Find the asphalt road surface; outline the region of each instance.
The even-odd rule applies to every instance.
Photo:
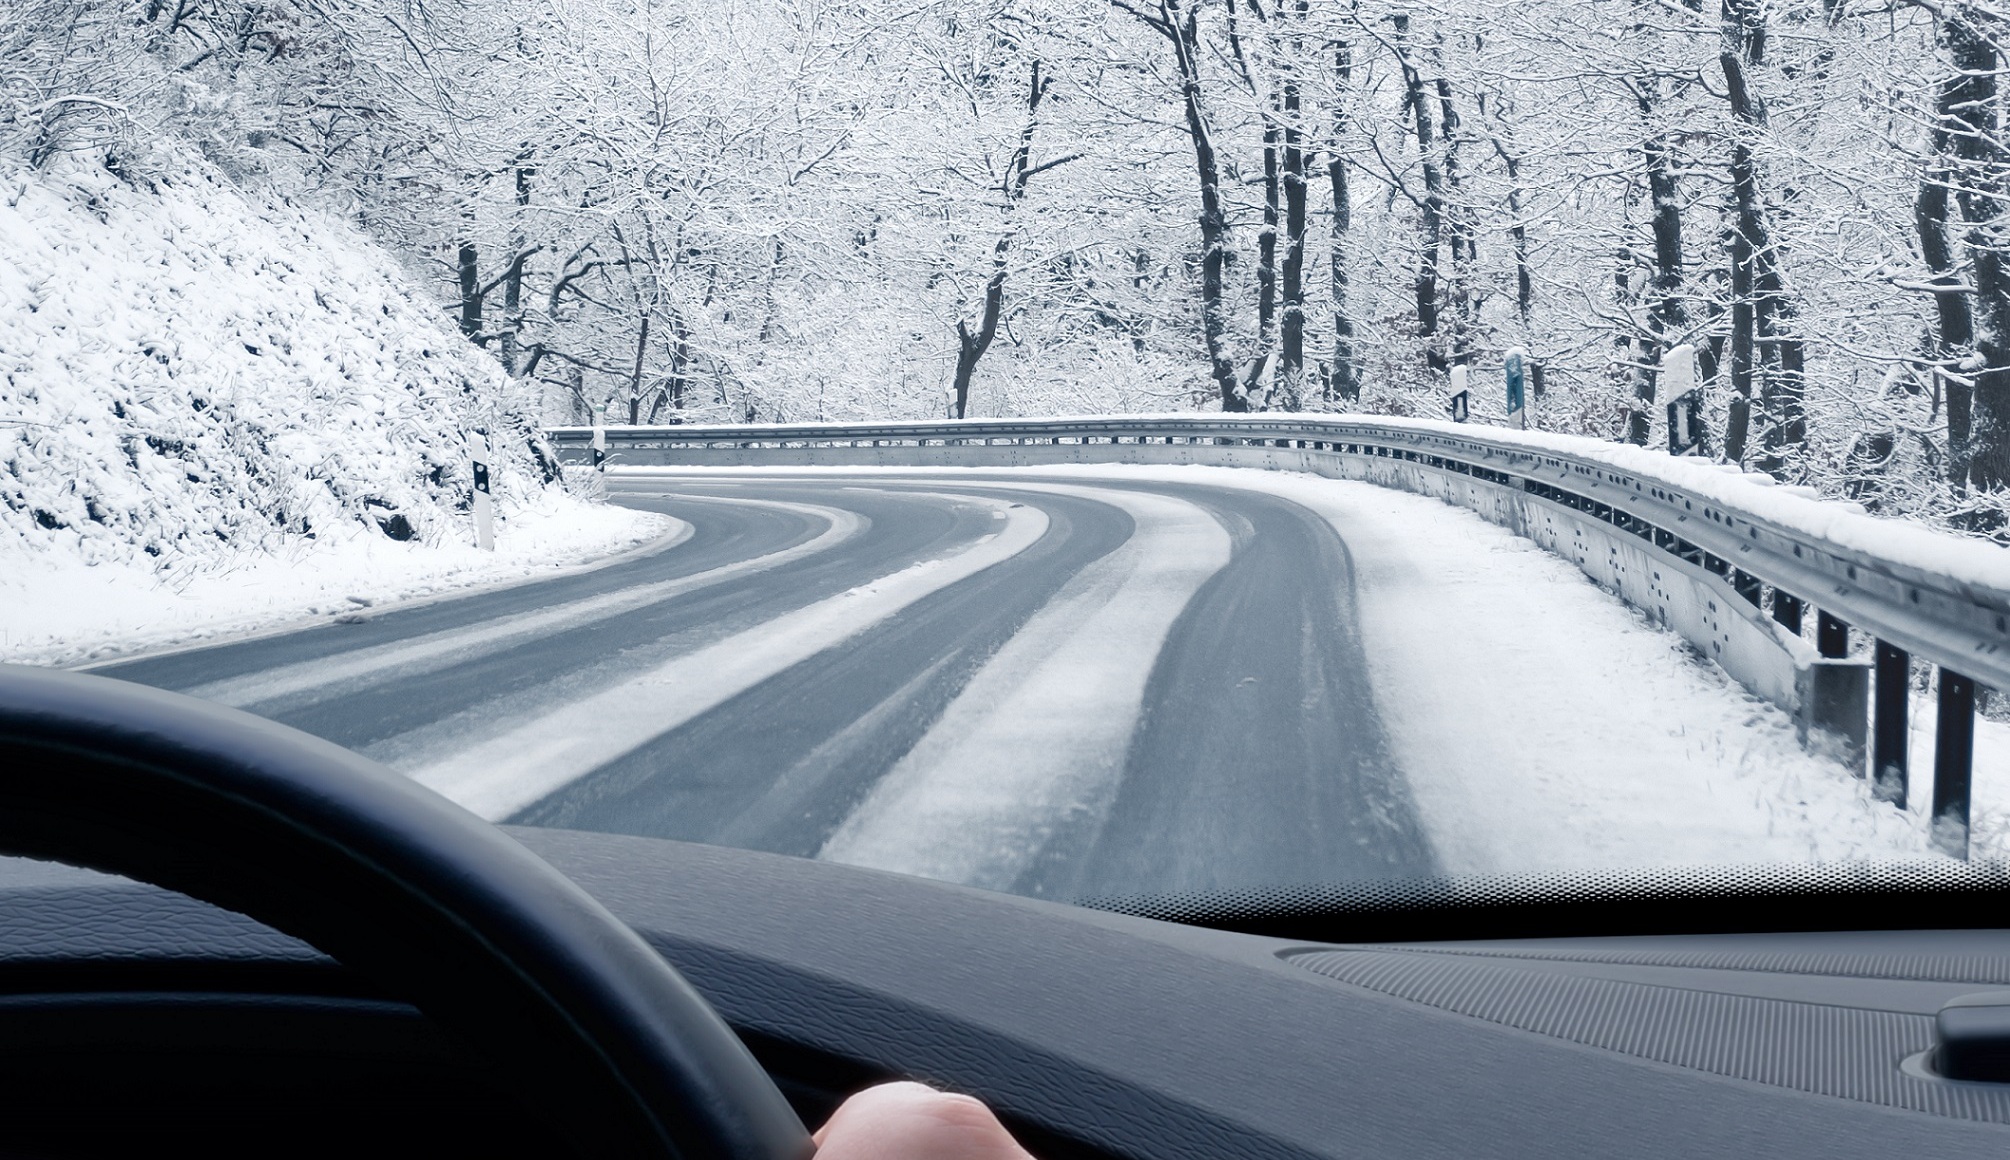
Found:
[[[678,517],[688,535],[598,569],[305,629],[108,667],[99,671],[240,706],[376,757],[496,820],[710,842],[850,862],[1030,894],[1075,898],[1431,874],[1434,859],[1376,717],[1354,606],[1351,556],[1328,522],[1287,500],[1252,491],[1183,484],[1067,481],[1024,471],[937,477],[642,475],[615,478],[616,501]]]

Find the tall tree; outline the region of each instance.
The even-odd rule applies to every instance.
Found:
[[[1005,222],[993,247],[991,271],[985,285],[981,317],[974,333],[961,318],[957,321],[958,353],[952,388],[954,418],[966,418],[972,378],[979,361],[992,344],[1000,324],[1010,248],[1016,235],[1014,213],[1025,196],[1028,181],[1033,175],[1072,159],[1066,157],[1034,166],[1030,160],[1038,122],[1039,109],[1051,80],[1043,75],[1041,61],[1032,61],[1025,102],[1025,120],[1016,147],[1009,160],[1000,187]]]

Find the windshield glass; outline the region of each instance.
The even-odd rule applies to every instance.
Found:
[[[2010,856],[2010,389],[2010,282],[1999,224],[2010,201],[1999,16],[1972,5],[1272,2],[1253,0],[946,0],[915,5],[406,0],[0,0],[0,660],[86,669],[231,705],[355,748],[494,821],[737,846],[1063,900],[1536,871]]]

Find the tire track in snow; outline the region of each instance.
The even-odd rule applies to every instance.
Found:
[[[460,746],[452,755],[410,771],[414,779],[489,819],[504,818],[772,676],[883,621],[922,598],[1022,552],[1045,533],[1048,519],[1037,509],[979,497],[949,497],[990,507],[1003,527],[951,556],[926,560],[773,619],[760,626],[669,661],[583,699],[577,700],[482,742]]]
[[[725,503],[740,503],[809,515],[827,522],[826,530],[804,543],[682,577],[638,585],[541,609],[356,650],[331,658],[315,658],[184,689],[190,695],[239,707],[255,707],[267,716],[386,681],[415,678],[556,633],[573,630],[708,587],[773,569],[836,547],[860,533],[870,523],[864,516],[839,508],[774,500],[720,499]]]
[[[1009,888],[1062,820],[1108,810],[1121,775],[1155,658],[1191,597],[1230,560],[1231,538],[1210,513],[1184,500],[1139,492],[1043,485],[1029,489],[1083,495],[1126,509],[1138,528],[1129,543],[1081,572],[973,677],[933,729],[895,765],[818,853],[820,858],[990,888]]]

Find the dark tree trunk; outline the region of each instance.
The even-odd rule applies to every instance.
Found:
[[[1443,159],[1444,202],[1443,219],[1451,270],[1447,295],[1453,322],[1449,356],[1454,364],[1464,364],[1468,358],[1478,310],[1473,272],[1477,257],[1477,236],[1470,209],[1461,195],[1460,120],[1456,111],[1449,82],[1441,76],[1434,82],[1440,109],[1440,148]]]
[[[1923,259],[1931,272],[1936,311],[1936,331],[1931,345],[1936,396],[1944,397],[1948,438],[1948,479],[1958,489],[1968,484],[1971,392],[1964,375],[1947,373],[1965,355],[1974,338],[1968,297],[1955,274],[1955,260],[1950,240],[1950,167],[1944,162],[1947,154],[1947,132],[1937,129],[1934,134],[1936,162],[1927,169],[1915,206],[1915,223]],[[1948,118],[1953,81],[1942,86],[1937,110],[1942,121]]]
[[[1178,0],[1160,0],[1159,20],[1152,24],[1172,41],[1181,84],[1183,110],[1193,150],[1200,189],[1200,227],[1202,246],[1202,322],[1212,375],[1225,411],[1246,412],[1250,406],[1239,388],[1233,357],[1229,351],[1224,279],[1227,256],[1228,224],[1221,197],[1219,166],[1205,114],[1201,87],[1198,9],[1180,10]]]
[[[1264,201],[1262,228],[1258,236],[1256,277],[1258,290],[1258,351],[1260,355],[1273,349],[1276,333],[1277,267],[1277,237],[1280,212],[1279,127],[1274,120],[1267,120],[1263,135]]]
[[[1518,314],[1525,328],[1531,323],[1534,294],[1526,225],[1523,217],[1522,188],[1520,182],[1520,159],[1516,154],[1503,149],[1502,155],[1509,182],[1508,200],[1511,222],[1509,230],[1513,245],[1516,265],[1516,298]]]
[[[1963,239],[1972,264],[1973,301],[1970,318],[1975,352],[1981,360],[1969,401],[1968,459],[1969,479],[1979,489],[1998,489],[2010,484],[2010,268],[2006,268],[2004,224],[2006,167],[1998,108],[2000,60],[1991,33],[1975,26],[1973,11],[1958,8],[1943,24],[1943,33],[1963,90],[1951,105],[1955,153],[1962,163],[1956,198],[1968,227]]]
[[[1743,462],[1748,443],[1755,368],[1755,339],[1752,268],[1753,246],[1746,232],[1734,223],[1730,231],[1730,262],[1731,326],[1729,340],[1728,377],[1734,393],[1730,399],[1725,440],[1725,455],[1732,463]],[[1734,147],[1733,178],[1735,187],[1738,183],[1741,168],[1749,168],[1749,157],[1739,166],[1742,147]]]
[[[1793,333],[1794,313],[1780,270],[1781,254],[1770,234],[1752,142],[1765,123],[1765,111],[1748,87],[1747,66],[1763,63],[1766,32],[1754,0],[1724,0],[1723,43],[1719,58],[1735,128],[1731,151],[1732,196],[1734,205],[1733,282],[1734,286],[1733,383],[1740,396],[1733,400],[1732,430],[1727,430],[1726,455],[1740,460],[1748,449],[1751,372],[1763,362],[1767,370],[1758,384],[1765,419],[1761,468],[1778,474],[1784,471],[1787,453],[1805,443],[1804,382],[1804,343]],[[1739,351],[1740,321],[1736,303],[1749,302],[1749,338],[1756,341],[1757,351]],[[1748,372],[1741,386],[1737,375],[1741,358]],[[1740,291],[1740,265],[1746,274]]]
[[[1648,441],[1656,395],[1659,361],[1687,323],[1683,299],[1683,244],[1679,192],[1674,174],[1671,142],[1664,136],[1650,137],[1642,146],[1651,206],[1651,226],[1654,244],[1654,268],[1649,283],[1649,336],[1639,351],[1640,368],[1636,375],[1636,401],[1629,413],[1628,441],[1644,446]],[[1644,94],[1640,103],[1644,117],[1651,119],[1654,106]]]
[[[1443,182],[1439,167],[1430,107],[1426,98],[1423,78],[1406,53],[1399,56],[1405,87],[1405,108],[1411,117],[1418,146],[1425,188],[1420,204],[1421,232],[1418,270],[1414,284],[1414,298],[1419,334],[1425,342],[1427,364],[1432,370],[1445,371],[1451,364],[1435,339],[1439,330],[1438,298],[1439,254],[1443,230]],[[1409,17],[1400,15],[1392,18],[1399,46],[1408,29]]]
[[[1937,334],[1934,344],[1936,395],[1945,397],[1948,438],[1948,480],[1959,490],[1969,485],[1971,456],[1972,387],[1964,374],[1945,374],[1952,364],[1966,356],[1975,341],[1969,296],[1955,275],[1956,259],[1951,242],[1952,208],[1949,189],[1957,182],[1953,167],[1959,164],[1956,135],[1966,138],[1972,131],[1962,118],[1965,111],[1988,107],[1986,96],[1976,90],[1987,74],[1970,72],[1958,66],[1939,86],[1931,137],[1933,154],[1915,206],[1915,221],[1923,259],[1934,276]],[[1944,24],[1941,37],[1952,49],[1957,35]]]
[[[690,333],[680,313],[673,313],[671,319],[673,330],[673,344],[671,356],[671,373],[668,381],[667,392],[668,403],[673,411],[681,412],[685,406],[685,397],[688,379]]]
[[[520,163],[515,172],[515,192],[518,215],[512,231],[512,248],[515,254],[503,283],[505,320],[500,340],[500,356],[505,372],[514,377],[517,373],[517,356],[521,339],[522,315],[521,307],[523,278],[528,255],[522,221],[523,212],[530,202],[532,170]]]
[[[629,386],[628,424],[633,425],[639,424],[646,350],[651,324],[651,317],[646,313],[641,316]]]
[[[974,334],[963,320],[957,320],[958,356],[952,387],[954,418],[967,418],[969,394],[977,364],[993,343],[1002,317],[1003,293],[1007,278],[1009,251],[1015,235],[1013,214],[1031,176],[1030,154],[1037,126],[1037,111],[1049,83],[1038,60],[1032,64],[1026,107],[1027,113],[1016,150],[1009,162],[1002,187],[1006,224],[994,247],[991,273],[987,280],[980,322]]]
[[[1281,267],[1282,296],[1281,347],[1278,380],[1281,390],[1281,403],[1288,410],[1302,408],[1305,319],[1304,265],[1307,206],[1307,159],[1303,146],[1300,91],[1296,74],[1287,72],[1283,85],[1284,119],[1282,165],[1285,241]],[[1299,0],[1298,11],[1300,21],[1304,18],[1305,0]]]
[[[460,293],[460,309],[459,326],[463,335],[475,340],[481,333],[483,324],[483,296],[480,288],[477,246],[471,241],[462,241],[458,247],[458,274]]]
[[[1353,342],[1354,328],[1348,313],[1349,275],[1345,248],[1351,225],[1351,205],[1348,170],[1340,146],[1349,129],[1345,109],[1344,95],[1352,80],[1352,46],[1342,43],[1335,47],[1335,68],[1340,96],[1336,101],[1333,150],[1327,165],[1332,205],[1331,247],[1331,293],[1334,324],[1334,351],[1326,401],[1356,402],[1361,394]]]

